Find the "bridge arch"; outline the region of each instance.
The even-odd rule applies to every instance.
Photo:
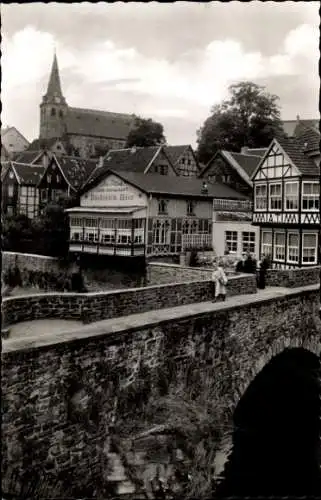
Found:
[[[321,403],[320,398],[321,383],[320,342],[314,338],[304,342],[298,343],[294,340],[285,346],[280,343],[273,346],[272,352],[268,353],[269,359],[248,385],[243,395],[239,400],[234,411],[232,444],[216,494],[218,498],[228,496],[314,495],[321,491],[320,446]],[[253,374],[260,365],[260,359],[253,369]]]

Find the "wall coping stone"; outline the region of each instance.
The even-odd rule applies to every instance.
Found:
[[[1,254],[4,255],[8,255],[28,257],[43,259],[53,260],[54,261],[58,261],[58,258],[50,256],[47,256],[39,254],[34,254],[18,252],[5,251],[1,251]]]
[[[205,316],[210,313],[221,313],[225,311],[230,311],[237,310],[245,306],[251,306],[255,307],[262,304],[272,302],[276,299],[294,297],[304,294],[317,292],[320,288],[319,284],[290,289],[278,287],[263,290],[256,294],[234,296],[230,298],[225,302],[214,303],[210,302],[204,302],[157,310],[99,321],[86,326],[53,335],[46,335],[39,337],[31,337],[25,338],[4,340],[2,344],[2,350],[3,354],[12,352],[39,349],[47,349],[54,345],[62,345],[68,342],[84,342],[94,338],[109,337],[111,341],[121,341],[123,335],[133,334],[134,332],[143,328],[151,328],[160,324],[165,324],[174,320],[189,321],[196,318]]]
[[[182,282],[177,282],[167,283],[155,285],[148,285],[143,287],[139,287],[122,289],[113,289],[104,291],[90,292],[85,293],[67,292],[46,292],[31,294],[22,295],[7,297],[3,298],[2,303],[10,301],[17,301],[20,299],[27,299],[53,297],[87,297],[85,298],[92,297],[94,298],[97,297],[114,295],[118,295],[126,293],[133,293],[140,292],[147,289],[155,289],[173,287],[186,284],[194,284],[201,283],[205,281],[212,281],[208,278],[201,280],[189,280]],[[254,275],[241,273],[234,276],[227,276],[228,280],[232,280],[252,276]]]

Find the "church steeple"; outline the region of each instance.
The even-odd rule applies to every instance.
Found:
[[[48,84],[47,91],[44,97],[44,101],[49,102],[53,102],[64,103],[65,99],[62,93],[61,86],[59,71],[57,58],[56,51],[55,51],[49,80]]]
[[[68,110],[68,107],[65,99],[62,93],[57,57],[55,51],[50,75],[46,94],[43,97],[40,106],[40,139],[62,138],[65,133],[66,128],[65,121]]]

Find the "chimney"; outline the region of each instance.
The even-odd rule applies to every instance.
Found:
[[[208,186],[206,182],[204,181],[203,180],[202,188],[201,190],[202,194],[208,194]]]
[[[250,149],[246,146],[245,146],[241,148],[241,154],[247,154],[248,153],[248,149]]]

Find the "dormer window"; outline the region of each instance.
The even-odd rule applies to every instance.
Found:
[[[158,210],[159,214],[167,214],[167,201],[163,199],[159,200],[158,206]]]

